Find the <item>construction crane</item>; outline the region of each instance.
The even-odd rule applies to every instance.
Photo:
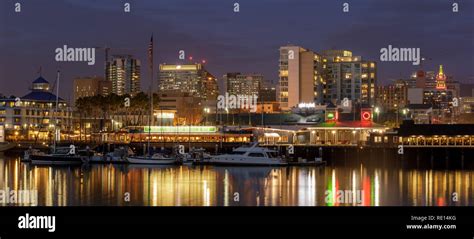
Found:
[[[106,45],[104,46],[97,46],[93,48],[98,49],[104,49],[105,53],[104,60],[104,70],[105,76],[104,74],[105,79],[108,79],[107,74],[107,63],[109,60],[109,53],[111,49],[118,50],[133,50],[137,48],[112,48]]]
[[[98,49],[104,49],[105,53],[105,55],[104,62],[106,63],[109,59],[109,53],[111,49],[118,50],[134,50],[137,48],[112,48],[106,45],[104,46],[97,46],[93,48]]]

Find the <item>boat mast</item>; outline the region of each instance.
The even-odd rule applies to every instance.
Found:
[[[148,131],[148,135],[147,148],[147,152],[148,156],[152,156],[150,154],[150,146],[151,132],[151,128],[153,113],[153,97],[152,86],[150,86],[150,113],[148,121],[148,126],[149,124]]]
[[[60,76],[60,72],[58,69],[57,73],[56,86],[56,103],[54,115],[54,123],[55,121],[54,128],[54,134],[53,147],[53,152],[57,151],[56,150],[56,143],[58,135],[57,125],[58,123],[57,115],[58,113],[59,95],[59,84]]]
[[[150,40],[150,44],[148,50],[150,77],[150,83],[151,81],[150,90],[150,113],[148,123],[149,126],[148,131],[148,146],[147,144],[148,150],[148,155],[151,156],[150,153],[151,130],[151,126],[154,124],[153,105],[153,57],[153,33]]]

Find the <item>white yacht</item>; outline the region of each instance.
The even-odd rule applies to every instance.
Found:
[[[250,146],[242,146],[234,149],[232,153],[215,156],[213,156],[208,160],[209,164],[220,165],[236,165],[259,166],[284,166],[288,164],[286,161],[279,156],[277,151],[262,147],[258,147],[258,143],[255,143]]]

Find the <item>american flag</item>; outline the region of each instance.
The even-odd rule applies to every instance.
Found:
[[[148,50],[148,55],[149,67],[152,72],[153,68],[153,34],[152,34],[149,45]]]

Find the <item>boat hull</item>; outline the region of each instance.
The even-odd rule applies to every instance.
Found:
[[[277,160],[249,160],[245,160],[233,159],[235,160],[229,159],[217,159],[213,158],[215,159],[206,160],[199,162],[203,164],[215,165],[219,165],[240,166],[286,166],[289,164],[288,163]]]
[[[32,155],[30,156],[31,162],[32,164],[43,165],[74,165],[81,164],[83,163],[83,159],[81,157],[77,156],[66,156],[46,155]]]
[[[15,144],[11,143],[1,143],[0,146],[0,152],[2,152],[6,151],[15,147]]]
[[[176,159],[155,159],[147,157],[127,157],[127,162],[131,164],[137,164],[156,165],[172,165],[177,163]]]
[[[123,163],[127,163],[127,160],[120,157],[113,157],[106,155],[108,156],[93,156],[88,159],[88,163],[106,164],[111,163],[115,163],[119,164]]]

